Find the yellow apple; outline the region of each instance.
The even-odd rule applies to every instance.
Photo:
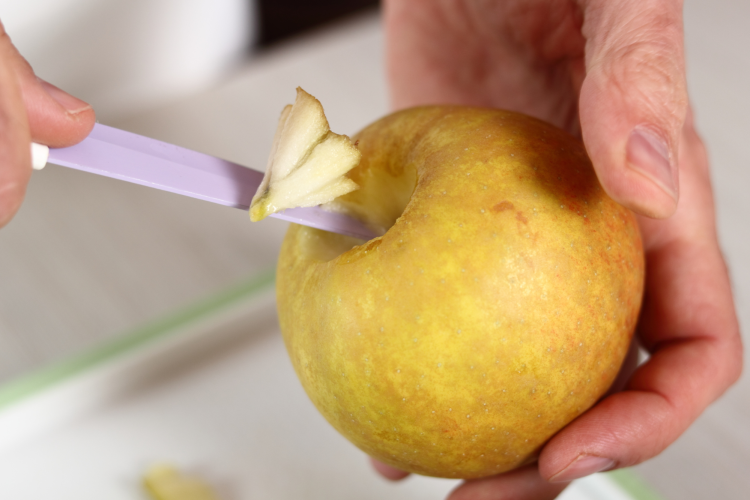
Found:
[[[278,263],[277,286],[279,319],[286,345],[298,377],[316,407],[337,430],[367,454],[400,469],[425,475],[458,478],[477,478],[507,471],[534,460],[541,446],[567,424],[591,407],[610,387],[625,356],[634,331],[642,297],[644,266],[642,246],[634,215],[610,199],[601,188],[581,142],[544,122],[511,112],[459,107],[422,107],[384,117],[354,137],[362,155],[360,164],[346,175],[360,188],[337,199],[335,207],[365,220],[383,235],[367,242],[300,226],[289,228]]]
[[[182,474],[180,471],[169,465],[156,465],[148,470],[143,479],[143,483],[147,493],[155,500],[218,500],[211,487],[200,480],[196,478]]]

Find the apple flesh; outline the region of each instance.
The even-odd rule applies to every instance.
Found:
[[[361,163],[346,175],[361,188],[335,200],[336,207],[383,229],[384,235],[367,242],[302,226],[291,225],[280,254],[277,277],[278,312],[284,340],[299,379],[316,407],[340,433],[369,455],[400,469],[425,475],[454,478],[478,478],[504,472],[533,461],[546,441],[600,399],[615,379],[634,333],[642,296],[645,263],[635,216],[609,198],[600,186],[581,141],[541,121],[510,112],[460,107],[425,107],[402,111],[381,119],[354,137],[362,154]]]
[[[358,188],[352,180],[345,177],[346,173],[358,164],[361,154],[348,136],[332,133],[320,102],[301,88],[297,88],[297,96],[293,105],[288,105],[283,109],[276,132],[264,177],[251,203],[250,216],[252,221],[259,221],[271,214],[289,208],[315,206],[329,202]]]
[[[215,494],[210,486],[196,478],[184,475],[178,470],[168,465],[157,465],[148,470],[143,479],[144,486],[146,491],[153,500],[219,500]]]

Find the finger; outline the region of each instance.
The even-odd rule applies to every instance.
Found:
[[[22,98],[26,111],[33,141],[53,147],[69,146],[81,141],[89,134],[95,123],[95,113],[90,105],[79,99],[38,78],[29,64],[18,52],[0,22],[0,46],[3,56],[2,62],[14,74],[20,88]]]
[[[542,476],[553,481],[568,481],[601,470],[637,464],[660,453],[682,433],[704,409],[738,379],[742,365],[742,348],[728,275],[716,238],[707,163],[702,144],[688,121],[681,142],[681,171],[684,179],[683,202],[673,217],[663,221],[644,219],[642,226],[647,257],[646,299],[639,323],[639,333],[642,343],[652,354],[648,362],[637,369],[623,392],[610,396],[570,425],[550,441],[540,454],[539,465]]]
[[[4,226],[16,213],[23,199],[31,171],[30,145],[32,141],[55,147],[71,145],[84,139],[93,127],[95,116],[91,106],[36,78],[30,66],[18,53],[0,22],[0,227]]]
[[[4,226],[16,213],[22,201],[31,171],[30,146],[30,138],[28,120],[21,96],[21,90],[11,65],[5,63],[13,58],[12,47],[5,36],[0,35],[0,227]]]
[[[66,147],[77,143],[86,138],[91,131],[96,121],[95,113],[90,105],[47,82],[38,78],[32,73],[21,74],[23,99],[26,106],[33,141],[42,144],[52,147]]]
[[[536,465],[530,465],[517,470],[497,476],[464,482],[449,495],[448,500],[551,500],[557,497],[567,485],[559,483],[552,484],[543,479],[540,475]]]
[[[579,0],[584,13],[583,35],[586,39],[586,75],[581,89],[579,109],[583,139],[603,187],[612,198],[642,215],[660,218],[668,217],[675,211],[679,195],[677,162],[680,135],[686,112],[687,104],[683,47],[682,0]]]
[[[381,462],[373,458],[370,458],[371,464],[376,471],[381,475],[387,479],[394,481],[398,481],[403,479],[409,476],[409,473],[395,468]]]

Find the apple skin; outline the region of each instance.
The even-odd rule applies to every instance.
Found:
[[[282,247],[277,272],[278,311],[284,340],[299,379],[318,410],[344,436],[369,455],[402,470],[430,476],[471,479],[498,474],[534,461],[545,441],[593,405],[609,389],[627,353],[639,314],[644,280],[644,256],[635,216],[609,198],[600,186],[581,142],[549,124],[512,112],[459,107],[425,107],[402,111],[381,119],[355,136],[363,161],[349,175],[362,188],[342,198],[342,207],[376,225],[391,226],[382,236],[366,242],[301,226],[291,225]]]

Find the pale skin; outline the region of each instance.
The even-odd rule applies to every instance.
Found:
[[[649,360],[630,375],[623,391],[608,396],[550,440],[542,450],[537,464],[494,477],[465,482],[452,492],[448,500],[539,500],[555,498],[571,480],[596,472],[638,464],[660,453],[688,428],[701,412],[739,378],[742,366],[740,334],[726,266],[718,243],[708,157],[693,122],[685,82],[681,0],[386,0],[384,7],[388,71],[394,109],[418,105],[450,103],[501,108],[524,112],[557,125],[582,138],[603,186],[613,199],[638,213],[647,259],[646,295],[637,333],[639,343],[651,354]],[[374,461],[375,468],[388,479],[399,480],[408,474]]]
[[[639,340],[652,357],[630,376],[624,391],[609,396],[554,437],[543,449],[537,464],[498,476],[464,483],[451,494],[450,500],[554,499],[570,480],[593,472],[637,464],[660,453],[738,378],[742,367],[740,337],[727,271],[718,245],[707,155],[691,118],[684,76],[681,2],[674,0],[386,0],[384,8],[388,47],[388,64],[394,108],[441,103],[480,105],[521,111],[551,122],[582,137],[604,188],[615,200],[639,213],[647,257],[646,298],[638,331]],[[67,146],[83,140],[96,122],[91,106],[38,79],[0,26],[0,228],[9,222],[21,204],[31,172],[29,144],[32,140],[50,146]],[[375,468],[388,478],[399,479],[407,474],[377,463]]]
[[[68,146],[84,140],[95,124],[95,114],[91,106],[36,77],[31,67],[13,45],[2,24],[0,24],[0,227],[5,226],[20,208],[31,173],[30,142],[35,142],[55,147]]]

